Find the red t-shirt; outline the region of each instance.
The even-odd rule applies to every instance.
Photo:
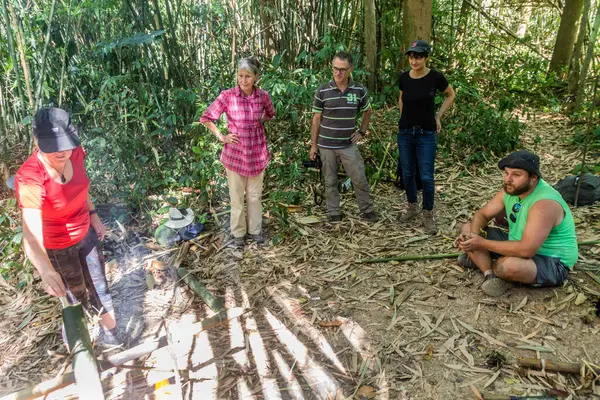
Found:
[[[57,183],[47,172],[43,163],[38,157],[38,149],[34,152],[18,170],[15,179],[17,198],[21,208],[41,209],[42,213],[44,247],[48,249],[60,249],[68,247],[82,240],[88,232],[90,224],[89,210],[86,203],[89,187],[89,180],[86,174],[84,165],[85,153],[80,146],[73,150],[70,158],[73,169],[73,177],[71,181],[65,184]]]

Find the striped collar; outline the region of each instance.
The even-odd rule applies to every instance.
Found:
[[[354,82],[349,76],[348,83],[348,84],[346,88],[343,92],[337,86],[334,80],[332,79],[329,83],[329,87],[332,88],[339,90],[342,94],[343,93],[348,90],[354,87]]]

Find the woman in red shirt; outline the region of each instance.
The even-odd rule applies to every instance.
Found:
[[[104,329],[103,343],[112,345],[123,343],[117,333],[114,309],[106,278],[104,261],[99,242],[105,236],[105,228],[97,214],[89,194],[89,180],[86,174],[84,163],[85,154],[80,145],[76,130],[67,112],[58,108],[42,108],[34,115],[33,128],[36,143],[38,147],[20,168],[15,177],[17,197],[22,211],[24,247],[27,255],[41,276],[43,289],[52,296],[67,296],[67,291],[85,306],[89,303],[101,317],[101,323]]]
[[[226,168],[231,202],[230,223],[231,232],[236,246],[243,247],[246,236],[260,244],[265,242],[266,238],[262,228],[262,207],[261,203],[264,173],[270,157],[265,138],[264,122],[273,118],[275,112],[269,93],[256,87],[261,64],[254,58],[244,58],[238,62],[237,86],[221,92],[217,99],[205,110],[200,120],[224,145],[220,160]],[[214,123],[224,112],[227,117],[229,134],[223,135]],[[247,217],[244,211],[244,194],[247,200]]]

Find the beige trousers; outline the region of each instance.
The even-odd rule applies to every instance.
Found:
[[[261,201],[263,186],[264,171],[257,176],[253,177],[248,177],[240,175],[226,168],[227,174],[231,206],[230,221],[231,234],[236,238],[243,237],[248,233],[253,235],[260,234],[262,227],[262,206]],[[244,209],[244,197],[246,197],[247,209],[247,214]]]

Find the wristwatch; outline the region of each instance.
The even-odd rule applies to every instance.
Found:
[[[358,132],[364,137],[366,135],[366,131],[362,130],[363,129],[358,129]]]

